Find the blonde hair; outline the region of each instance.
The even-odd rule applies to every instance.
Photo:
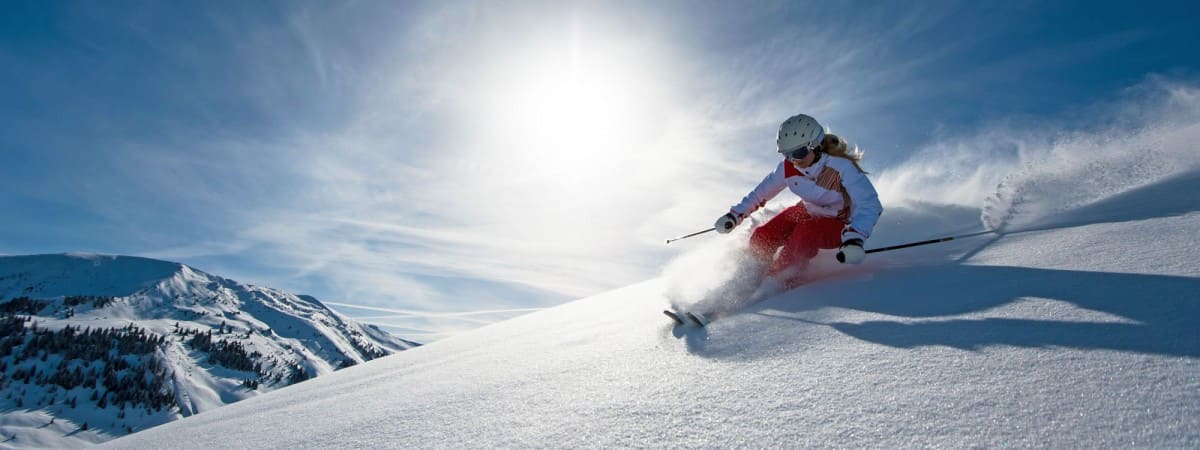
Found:
[[[859,164],[863,157],[863,153],[856,148],[850,149],[846,140],[832,133],[826,133],[820,146],[820,151],[831,156],[849,159],[856,168],[862,173],[866,173]]]

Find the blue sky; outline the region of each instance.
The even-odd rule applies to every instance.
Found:
[[[0,25],[0,253],[19,254],[83,251],[147,256],[184,262],[212,273],[374,310],[342,308],[416,340],[436,339],[490,321],[651,278],[686,247],[664,247],[663,239],[706,227],[774,166],[773,129],[786,116],[806,111],[865,150],[871,172],[910,165],[923,151],[951,140],[965,153],[1000,129],[1084,129],[1113,120],[1095,113],[1137,94],[1148,84],[1197,85],[1200,10],[1193,2],[936,2],[300,2],[9,2]]]

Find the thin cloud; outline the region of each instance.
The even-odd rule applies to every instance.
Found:
[[[524,308],[510,309],[484,310],[460,312],[442,313],[425,311],[407,310],[360,305],[336,302],[323,302],[324,304],[362,310],[393,313],[388,316],[364,316],[367,318],[408,318],[413,317],[436,318],[464,318],[472,316],[523,313],[540,311],[546,308]]]

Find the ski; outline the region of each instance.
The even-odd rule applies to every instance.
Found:
[[[677,326],[690,326],[705,327],[717,318],[712,314],[706,314],[694,312],[683,312],[672,310],[664,310],[663,314],[670,318],[675,322]]]
[[[681,326],[686,325],[686,321],[681,314],[671,310],[664,310],[662,313],[672,319],[676,324]]]
[[[701,327],[705,327],[712,322],[715,317],[710,317],[700,313],[693,312],[689,312],[685,314],[689,317],[689,319]]]

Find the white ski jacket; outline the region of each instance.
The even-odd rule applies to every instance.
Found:
[[[856,238],[866,240],[870,236],[883,209],[872,183],[849,159],[818,153],[818,158],[808,168],[798,168],[786,159],[739,203],[731,208],[732,212],[744,218],[763,206],[787,187],[802,200],[807,210],[812,216],[837,218],[848,224],[843,231],[842,242]]]

